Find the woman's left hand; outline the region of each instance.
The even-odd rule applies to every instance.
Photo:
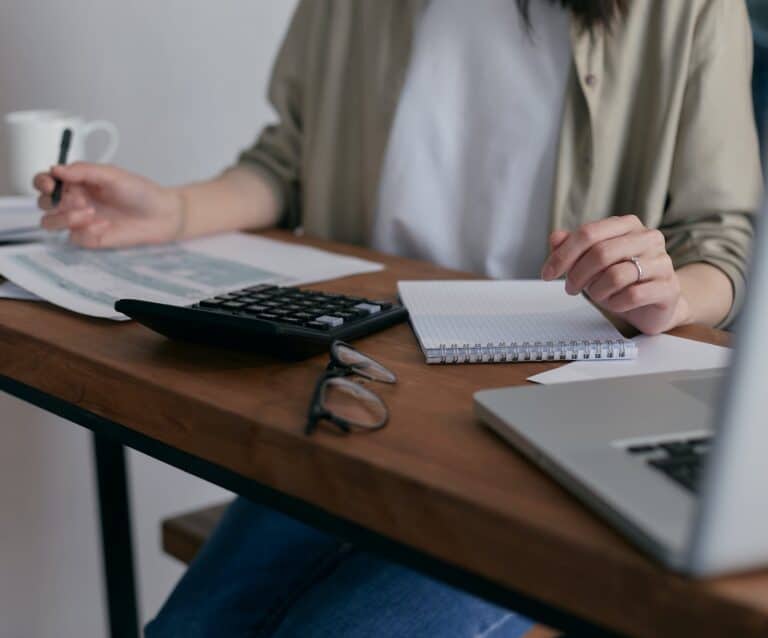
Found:
[[[646,228],[634,214],[620,217],[612,217],[584,225],[574,232],[556,231],[550,235],[551,254],[542,268],[542,279],[551,280],[566,275],[566,292],[573,295],[583,292],[596,304],[630,323],[646,334],[656,334],[688,322],[690,313],[687,302],[681,294],[681,285],[671,259],[666,251],[664,235],[658,230]],[[642,270],[642,279],[639,270],[631,260],[636,257]]]

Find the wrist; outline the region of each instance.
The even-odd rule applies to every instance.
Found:
[[[694,323],[694,318],[691,306],[685,296],[682,293],[679,298],[673,316],[671,328]]]
[[[188,203],[183,188],[168,188],[167,217],[170,221],[167,241],[177,241],[185,238],[186,232],[188,212]]]

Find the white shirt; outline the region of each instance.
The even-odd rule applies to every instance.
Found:
[[[562,111],[571,59],[568,13],[551,0],[532,0],[530,7],[532,31],[528,32],[514,0],[432,0],[427,6],[416,31],[412,56],[393,124],[382,173],[378,210],[371,238],[374,248],[496,278],[536,278],[548,251],[547,238]]]

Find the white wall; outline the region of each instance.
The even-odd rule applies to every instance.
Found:
[[[238,150],[249,143],[270,114],[264,96],[269,67],[296,0],[99,0],[1,0],[0,5],[0,113],[18,109],[57,107],[116,122],[124,139],[115,162],[169,184],[211,175],[232,161]],[[4,395],[0,395],[0,637],[5,638],[98,638],[105,635],[90,442],[86,431]],[[178,564],[162,555],[159,548],[159,520],[168,514],[223,499],[223,491],[133,452],[129,457],[143,619],[153,615],[182,571]],[[0,193],[7,192],[5,153],[0,151]]]

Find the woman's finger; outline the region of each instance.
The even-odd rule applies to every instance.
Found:
[[[84,190],[79,187],[75,187],[67,186],[64,191],[59,207],[59,211],[63,212],[65,211],[82,209],[90,207],[89,202]]]
[[[105,247],[103,239],[112,224],[107,220],[99,220],[91,224],[82,228],[74,230],[70,233],[69,241],[75,244],[87,248],[98,248]]]
[[[618,293],[601,302],[600,306],[612,312],[619,313],[625,313],[639,308],[656,304],[670,303],[679,298],[680,288],[678,278],[673,276],[668,279],[662,280],[655,280],[626,287]]]
[[[61,200],[57,206],[54,206],[50,195],[41,195],[37,200],[37,204],[40,209],[46,211],[67,212],[71,210],[77,210],[91,207],[91,203],[84,189],[78,186],[74,187],[66,186],[63,192]]]
[[[590,298],[597,303],[601,303],[607,299],[615,295],[625,288],[638,284],[638,268],[630,261],[624,261],[611,266],[594,278],[584,289]],[[655,258],[649,258],[640,260],[643,276],[642,282],[651,281],[657,279],[667,279],[673,275],[674,269],[670,258],[665,254]]]
[[[594,245],[603,241],[642,229],[643,225],[637,217],[633,215],[619,217],[612,217],[584,225],[570,234],[566,240],[556,249],[552,253],[546,261],[542,270],[542,278],[546,280],[557,279],[570,270],[579,258]]]
[[[660,231],[647,229],[603,241],[594,245],[581,256],[567,273],[566,290],[569,294],[578,294],[596,277],[602,272],[611,266],[635,256],[644,256],[648,259],[664,254],[665,248],[665,240],[663,235]]]
[[[33,187],[43,195],[50,195],[53,191],[56,183],[49,173],[38,173],[33,180]]]
[[[62,212],[49,213],[44,216],[41,221],[41,226],[48,230],[55,230],[74,229],[79,228],[92,222],[96,211],[92,208],[86,208],[84,209],[79,209]]]
[[[94,186],[104,186],[113,182],[119,174],[119,170],[111,166],[84,162],[76,162],[66,165],[56,165],[51,168],[51,174],[54,178],[59,179],[68,184],[88,184]]]
[[[554,230],[549,236],[549,245],[550,251],[556,250],[570,235],[570,231],[560,230]]]
[[[52,203],[50,195],[40,195],[37,200],[37,204],[38,208],[44,211],[50,211],[54,209],[53,203]]]

